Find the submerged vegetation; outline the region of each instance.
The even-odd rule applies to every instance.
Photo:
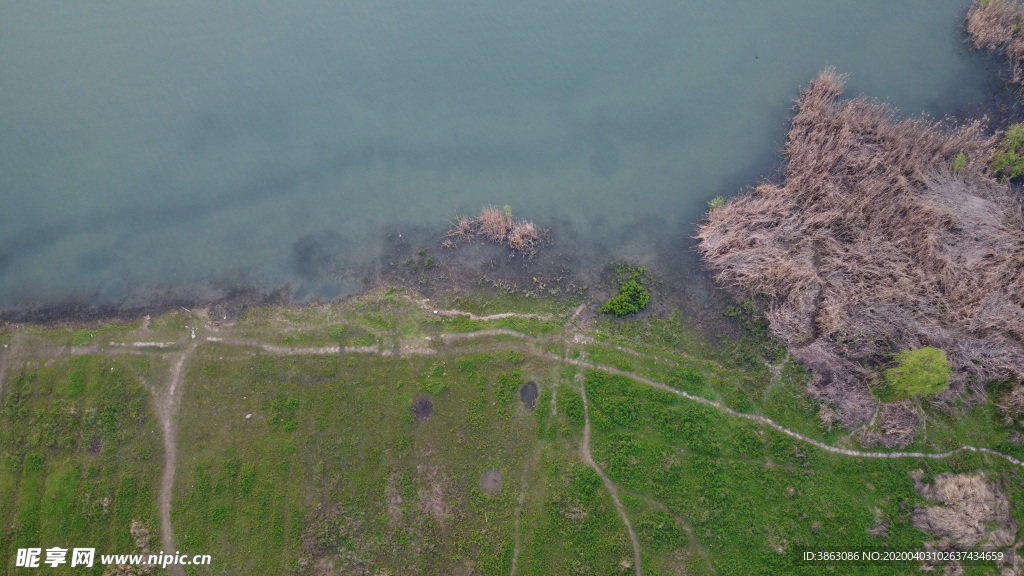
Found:
[[[815,376],[811,392],[832,408],[838,421],[852,430],[865,425],[877,409],[867,384],[877,378],[884,363],[902,350],[930,347],[943,350],[951,365],[950,390],[934,398],[947,404],[964,395],[982,401],[985,381],[1024,378],[1024,218],[1018,198],[987,169],[996,139],[985,135],[979,122],[956,126],[930,123],[924,119],[898,120],[887,106],[860,98],[839,102],[845,79],[828,69],[802,90],[784,151],[786,162],[783,182],[763,184],[710,213],[698,232],[700,252],[719,280],[739,294],[765,299],[771,330]]]

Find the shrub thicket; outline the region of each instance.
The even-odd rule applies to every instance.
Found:
[[[840,101],[845,79],[830,69],[811,82],[801,93],[783,152],[786,160],[782,181],[764,183],[711,212],[698,231],[699,249],[717,279],[744,297],[758,296],[765,301],[771,332],[788,346],[794,357],[814,372],[813,395],[832,406],[841,424],[852,429],[865,425],[876,411],[876,403],[867,386],[886,361],[901,351],[929,345],[943,348],[951,365],[950,389],[985,398],[985,380],[1024,379],[1024,219],[1019,201],[1006,184],[993,177],[988,164],[998,143],[978,121],[959,126],[918,118],[901,120],[885,105],[862,98]],[[941,394],[934,401],[952,400],[954,394]]]

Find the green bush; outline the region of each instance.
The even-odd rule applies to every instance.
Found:
[[[896,355],[897,365],[893,368],[886,370],[884,376],[886,382],[897,390],[913,396],[918,396],[940,392],[948,388],[950,379],[950,365],[946,354],[942,349],[931,347],[925,347],[917,349],[906,350]]]
[[[620,285],[618,293],[602,305],[600,309],[602,313],[611,314],[620,317],[630,314],[636,313],[646,308],[650,300],[650,296],[648,292],[638,280],[629,280]]]
[[[607,314],[612,314],[618,317],[636,313],[646,308],[650,300],[650,296],[643,284],[646,268],[612,262],[610,266],[613,276],[613,282],[619,285],[618,293],[611,298],[601,306],[600,311]]]
[[[965,153],[961,152],[951,161],[951,169],[953,173],[958,174],[962,172],[966,166],[967,162],[967,157]]]
[[[719,195],[714,198],[707,203],[709,212],[713,211],[720,208],[724,206],[726,202],[723,196]]]
[[[1008,128],[998,150],[993,156],[991,162],[991,170],[996,175],[1008,179],[1014,179],[1024,176],[1024,123],[1013,124]]]

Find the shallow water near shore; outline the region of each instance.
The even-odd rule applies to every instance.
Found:
[[[983,99],[993,76],[964,46],[959,25],[967,3],[957,0],[736,3],[525,2],[502,4],[452,1],[347,3],[301,0],[287,4],[183,1],[160,6],[122,2],[10,3],[0,23],[0,307],[53,303],[72,297],[99,304],[143,304],[155,295],[191,299],[218,298],[227,288],[297,286],[299,292],[328,298],[356,290],[359,266],[381,255],[384,236],[417,226],[443,228],[450,215],[475,212],[483,204],[511,205],[516,215],[545,226],[564,221],[580,244],[600,243],[628,258],[644,259],[658,234],[675,237],[699,219],[709,199],[757,182],[773,169],[798,88],[829,64],[852,76],[846,94],[885,98],[907,115],[944,116]]]

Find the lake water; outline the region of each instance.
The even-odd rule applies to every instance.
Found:
[[[210,297],[227,285],[275,286],[306,281],[294,253],[304,238],[328,239],[355,262],[375,257],[385,233],[417,225],[443,228],[447,217],[489,204],[512,205],[516,214],[545,226],[564,220],[581,238],[625,239],[639,226],[675,232],[691,227],[714,195],[732,193],[772,172],[798,88],[829,64],[851,75],[847,94],[866,94],[888,100],[906,114],[945,115],[982,98],[990,73],[964,47],[960,27],[965,0],[736,1],[730,2],[593,0],[494,2],[449,0],[336,2],[323,0],[134,2],[129,0],[29,2],[1,0],[0,22],[0,307],[79,297],[96,302],[140,301],[153,291],[185,297]]]

